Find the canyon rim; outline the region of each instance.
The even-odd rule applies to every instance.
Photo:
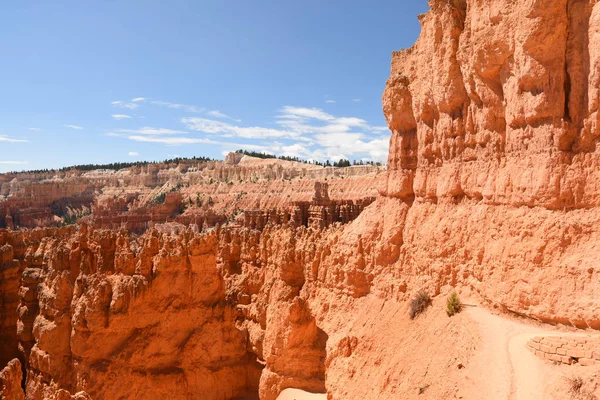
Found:
[[[392,54],[390,75],[383,94],[383,110],[391,135],[387,166],[367,165],[336,168],[232,153],[223,161],[185,160],[110,170],[73,170],[0,175],[0,368],[0,399],[276,399],[287,389],[297,389],[335,399],[428,399],[600,398],[600,333],[600,155],[600,2],[593,0],[429,0],[430,11],[418,17],[423,31],[413,47]],[[409,316],[410,301],[421,291],[430,295],[432,304],[414,319]],[[450,318],[446,314],[446,296],[456,291],[465,304],[464,311]],[[578,378],[583,382],[575,393],[568,380]],[[570,336],[582,338],[570,353]],[[519,375],[524,366],[537,372],[531,376]]]

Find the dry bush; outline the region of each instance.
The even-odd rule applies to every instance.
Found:
[[[569,387],[569,391],[572,399],[583,400],[597,400],[597,397],[592,393],[583,388],[584,382],[582,378],[578,376],[577,377],[566,377]]]
[[[416,295],[410,302],[410,311],[409,313],[411,320],[420,314],[424,312],[427,307],[432,303],[431,297],[425,291],[419,291]]]

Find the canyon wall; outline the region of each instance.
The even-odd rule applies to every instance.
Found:
[[[597,147],[600,95],[600,7],[599,1],[431,0],[429,13],[421,16],[422,33],[414,47],[392,54],[391,73],[383,97],[383,109],[392,133],[387,173],[376,167],[329,169],[229,156],[225,163],[163,167],[58,177],[59,185],[69,186],[70,179],[92,182],[25,208],[48,207],[48,201],[92,198],[70,206],[92,210],[73,226],[28,230],[0,230],[1,352],[1,382],[15,394],[19,359],[24,369],[26,399],[89,397],[95,399],[160,397],[222,399],[250,398],[274,399],[287,387],[325,393],[334,399],[449,398],[464,398],[464,370],[480,341],[466,315],[448,318],[443,311],[444,295],[453,290],[482,304],[546,322],[600,329],[600,271],[596,261],[600,255],[600,156]],[[22,181],[5,176],[1,191],[14,206],[9,213],[14,225],[25,218],[18,205],[50,177]],[[433,307],[415,321],[409,320],[407,300],[422,289],[433,295]],[[48,226],[47,220],[31,217],[28,223]]]
[[[275,159],[261,159],[245,156],[227,161],[194,162],[185,159],[178,164],[151,164],[141,167],[131,167],[117,171],[107,170],[81,171],[77,170],[8,174],[0,175],[0,228],[28,228],[57,226],[93,213],[97,220],[96,227],[116,229],[123,228],[142,232],[154,223],[167,222],[188,209],[199,208],[205,205],[211,209],[209,224],[221,223],[230,218],[240,210],[255,210],[273,208],[285,209],[291,207],[294,201],[308,201],[312,198],[315,181],[326,181],[329,185],[329,192],[333,200],[358,200],[376,195],[378,183],[384,177],[385,167],[362,165],[341,168],[327,167]],[[165,208],[161,205],[164,200],[170,200]],[[175,199],[175,194],[180,194],[181,198]],[[194,217],[198,210],[191,210]]]
[[[153,397],[194,398],[200,393],[206,399],[239,398],[275,399],[287,387],[334,393],[335,398],[352,398],[360,381],[365,398],[386,393],[392,397],[413,387],[393,371],[400,362],[448,322],[436,314],[429,315],[425,325],[409,335],[374,337],[409,323],[404,303],[400,301],[408,288],[391,284],[387,294],[371,295],[378,270],[397,255],[398,238],[381,237],[387,223],[377,203],[361,213],[370,229],[337,223],[325,228],[271,224],[260,230],[241,227],[217,227],[200,233],[189,227],[182,231],[164,230],[160,225],[135,238],[123,231],[95,230],[84,224],[74,227],[40,229],[21,233],[2,231],[1,247],[12,252],[13,259],[0,265],[0,269],[16,265],[21,275],[16,299],[6,298],[2,308],[9,311],[14,334],[2,341],[13,353],[5,353],[8,360],[15,351],[25,368],[25,393],[27,399],[66,398],[128,398]],[[456,320],[455,335],[443,344],[453,359],[464,356],[464,342],[476,340],[458,333],[470,326],[468,320]],[[446,369],[447,358],[406,371],[413,379],[420,380],[429,371]],[[457,388],[441,387],[430,391],[443,397]],[[355,370],[366,362],[370,367],[358,381]],[[392,357],[382,357],[390,347],[403,349]],[[405,206],[395,210],[406,213]],[[377,384],[364,385],[368,379]]]
[[[514,312],[545,320],[600,328],[598,293],[598,224],[600,200],[600,155],[597,147],[600,93],[600,37],[598,27],[600,4],[596,1],[561,0],[546,2],[504,1],[489,2],[456,0],[430,2],[431,11],[421,17],[422,33],[414,47],[392,54],[391,73],[383,97],[383,108],[392,133],[387,184],[381,189],[384,195],[411,204],[404,226],[403,267],[415,271],[427,270],[432,287],[441,285],[440,274],[454,284],[470,286],[491,302]],[[441,246],[427,246],[433,240]]]

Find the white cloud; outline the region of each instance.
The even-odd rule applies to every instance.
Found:
[[[356,103],[361,102],[361,99],[357,98],[356,98],[352,99],[353,102],[358,102]]]
[[[134,157],[139,156],[139,153],[137,152],[130,152],[129,151],[128,156]]]
[[[340,117],[335,120],[337,124],[344,125],[352,127],[364,127],[366,128],[368,126],[366,121],[362,119],[353,117]]]
[[[352,116],[336,116],[319,108],[284,106],[279,110],[271,124],[259,126],[243,126],[237,121],[223,121],[232,117],[217,110],[207,110],[183,104],[149,100],[149,104],[191,112],[201,112],[212,118],[198,117],[183,117],[180,121],[188,128],[189,132],[173,129],[146,127],[135,129],[120,129],[106,134],[138,142],[151,143],[174,146],[201,144],[220,146],[222,151],[233,151],[241,148],[274,154],[323,161],[328,159],[336,161],[341,158],[354,159],[367,159],[383,161],[387,158],[389,138],[386,126],[372,126],[364,119]],[[325,102],[333,102],[326,98]]]
[[[389,128],[386,126],[374,126],[370,128],[373,132],[382,133],[387,133],[389,132]]]
[[[181,109],[187,112],[194,113],[199,113],[205,111],[205,109],[190,105],[160,101],[152,101],[151,104],[174,109]]]
[[[134,103],[129,103],[121,101],[113,101],[110,103],[114,106],[116,106],[122,108],[133,110],[137,109],[139,106],[138,104]]]
[[[318,144],[324,147],[353,147],[357,143],[358,143],[363,136],[363,134],[357,133],[353,133],[340,132],[336,133],[319,134],[315,135]]]
[[[215,118],[228,119],[238,122],[242,122],[240,121],[242,120],[236,119],[228,115],[223,113],[218,110],[211,110],[206,113],[207,115]]]
[[[116,132],[127,133],[137,134],[150,135],[165,135],[184,134],[188,133],[185,131],[175,130],[163,128],[145,127],[133,130],[129,129],[120,129]]]
[[[286,106],[281,109],[281,113],[276,122],[287,129],[304,134],[348,132],[355,128],[359,128],[365,130],[370,130],[368,123],[363,119],[352,117],[336,117],[319,109],[312,109]]]
[[[338,160],[341,158],[352,159],[361,154],[368,154],[371,159],[382,161],[387,158],[389,142],[389,138],[385,137],[367,138],[362,134],[352,133],[339,133],[335,134],[322,134],[316,135],[317,143],[323,147],[329,159]]]
[[[286,116],[305,118],[315,119],[325,121],[333,120],[334,118],[332,115],[325,112],[320,109],[314,108],[308,108],[288,106],[284,106],[281,110],[283,115]]]
[[[72,129],[79,130],[83,129],[83,127],[75,125],[64,125],[64,127]]]
[[[237,137],[249,139],[282,138],[280,137],[297,137],[301,134],[289,131],[270,128],[256,127],[242,127],[224,122],[201,118],[183,118],[181,121],[190,129],[210,134],[219,134],[223,137]]]
[[[302,143],[294,143],[287,145],[276,143],[266,144],[255,149],[257,151],[280,155],[295,157],[302,159],[323,161],[328,160],[337,161],[342,158],[351,160],[360,159],[386,162],[388,152],[388,145],[389,141],[387,137],[378,138],[367,140],[357,140],[355,135],[345,138],[337,135],[337,139],[343,141],[339,143],[335,143],[331,141],[324,141],[325,147],[313,146],[308,146]]]
[[[10,137],[4,135],[0,135],[0,142],[20,143],[24,143],[29,142],[29,140],[21,139],[10,138]]]
[[[0,164],[5,165],[10,165],[14,164],[15,165],[21,165],[30,163],[27,161],[0,161]]]
[[[232,118],[227,115],[223,113],[222,113],[218,110],[210,110],[212,111],[208,111],[207,114],[208,115],[215,118]]]
[[[325,100],[325,104],[326,103],[332,104],[337,102],[334,100]]]
[[[141,136],[134,135],[130,136],[127,136],[127,139],[138,142],[154,143],[158,143],[163,144],[174,146],[188,144],[220,144],[219,142],[215,142],[211,140],[207,139],[200,138],[170,137],[163,137]]]
[[[142,102],[148,99],[144,98],[145,97],[137,97],[133,99],[130,101],[135,102]]]
[[[33,127],[31,128],[27,128],[31,131],[39,131],[42,129]]]
[[[243,127],[236,124],[205,118],[185,118],[181,120],[189,129],[211,135],[217,135],[221,138],[230,138],[234,137],[257,140],[271,140],[292,141],[292,143],[266,142],[256,145],[258,150],[275,154],[318,160],[337,160],[341,158],[356,159],[367,158],[380,161],[384,161],[387,156],[389,139],[385,133],[388,129],[381,126],[370,126],[366,120],[355,117],[337,117],[318,108],[311,108],[287,106],[281,108],[275,120],[277,128],[254,126],[256,127]],[[248,148],[248,144],[243,144],[240,148]]]
[[[112,118],[119,120],[124,119],[128,119],[132,118],[131,116],[124,114],[114,114],[113,113]]]

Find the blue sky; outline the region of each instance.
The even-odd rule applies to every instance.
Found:
[[[426,0],[396,1],[207,1],[159,0],[45,1],[6,1],[0,14],[0,48],[3,56],[0,65],[0,171],[61,167],[74,164],[163,159],[178,156],[206,156],[221,158],[225,152],[241,148],[311,159],[386,159],[389,135],[381,109],[381,96],[388,76],[391,51],[412,46],[420,31],[417,15],[428,10]]]

